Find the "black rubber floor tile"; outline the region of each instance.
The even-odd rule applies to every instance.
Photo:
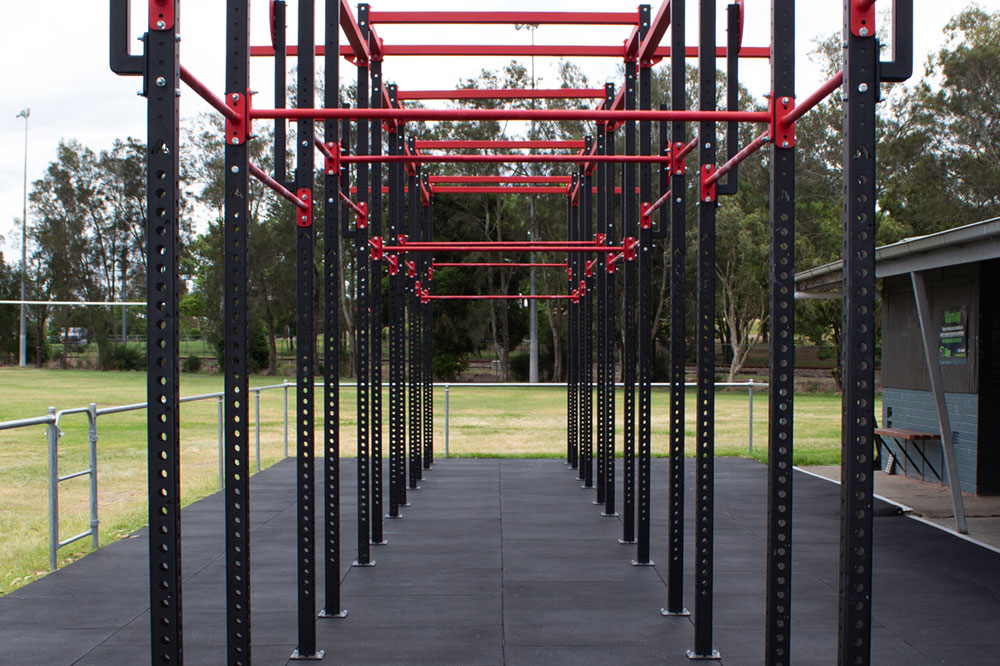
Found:
[[[348,611],[348,618],[334,620],[353,627],[362,626],[381,627],[385,626],[408,627],[459,626],[482,626],[502,624],[501,598],[499,594],[483,595],[426,594],[422,595],[347,595],[342,597],[343,605]]]
[[[501,571],[495,568],[473,569],[461,569],[450,571],[419,569],[390,569],[378,563],[375,567],[356,568],[345,578],[342,593],[346,595],[423,595],[427,594],[450,595],[458,594],[469,595],[498,594],[501,587]]]
[[[323,663],[357,666],[412,666],[416,665],[453,666],[495,666],[503,663],[503,629],[498,625],[463,627],[396,627],[386,626],[376,629],[369,627],[353,627],[345,623],[327,623],[317,635],[317,645],[328,653]]]
[[[662,583],[647,581],[616,582],[600,581],[517,581],[505,580],[503,590],[503,611],[513,617],[531,610],[640,610],[647,609],[655,611],[666,604],[666,588]]]
[[[658,610],[653,609],[645,611],[625,610],[528,610],[511,615],[505,614],[504,627],[506,645],[523,645],[556,647],[560,646],[623,647],[652,646],[660,645],[663,639],[663,633],[671,630],[670,618],[663,617]]]
[[[509,554],[505,552],[504,563],[504,581],[647,581],[651,584],[660,584],[660,579],[654,568],[646,566],[641,567],[633,566],[630,557],[610,559],[554,558],[522,557],[514,553]]]
[[[43,626],[32,632],[21,630],[2,630],[2,643],[0,643],[0,663],[21,666],[52,666],[64,664],[72,664],[95,648],[113,632],[109,629],[62,629]]]
[[[506,666],[610,666],[690,666],[691,662],[686,657],[683,650],[651,647],[588,647],[570,646],[548,647],[510,645],[505,650]]]

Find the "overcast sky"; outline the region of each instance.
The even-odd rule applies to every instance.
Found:
[[[0,54],[3,97],[0,106],[0,247],[8,261],[19,260],[22,203],[25,121],[15,115],[30,106],[27,171],[29,186],[55,157],[59,139],[75,139],[95,150],[109,148],[114,139],[132,136],[145,140],[145,100],[135,94],[141,87],[139,79],[116,77],[108,67],[108,1],[38,0],[31,2],[4,2],[4,14],[0,26]],[[224,0],[185,0],[181,18],[181,59],[184,64],[221,95],[224,72]],[[384,64],[384,79],[406,89],[453,88],[460,78],[474,77],[480,69],[502,67],[507,58],[388,58]],[[816,41],[840,30],[843,0],[800,0],[797,4],[797,94],[803,98],[823,81],[818,67],[807,58]],[[472,9],[578,11],[630,11],[636,4],[603,0],[512,0],[474,3],[467,0],[371,0],[372,10],[467,10]],[[378,32],[388,44],[453,43],[530,44],[531,36],[512,27],[433,26],[404,27],[384,26]],[[928,54],[943,45],[942,29],[951,15],[970,3],[962,1],[915,0],[915,75],[920,77]],[[627,27],[571,27],[543,26],[536,31],[535,44],[619,44],[630,34]],[[770,26],[768,0],[746,0],[745,46],[768,46]],[[268,59],[255,59],[251,72],[252,88],[260,91],[256,106],[272,106],[272,68]],[[769,77],[767,61],[750,61],[741,66],[741,81],[757,96],[767,92]],[[615,81],[618,63],[609,59],[588,58],[577,61],[597,87],[607,80]],[[254,45],[269,44],[267,0],[253,0],[251,25]],[[557,85],[553,58],[536,58],[535,66],[539,87]],[[208,109],[186,88],[182,94],[182,119]],[[141,35],[145,3],[133,0],[133,36]],[[688,41],[696,39],[697,1],[688,0]],[[289,42],[294,42],[297,2],[289,0]],[[719,40],[724,45],[724,0],[719,0]],[[1000,10],[1000,0],[980,0],[978,4],[990,11]],[[889,7],[889,0],[879,0],[878,6]],[[653,1],[654,16],[660,3]]]

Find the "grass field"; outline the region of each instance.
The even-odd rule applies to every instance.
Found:
[[[451,385],[449,395],[450,424],[447,441],[452,456],[563,456],[566,448],[565,388],[558,387],[522,387],[500,388]],[[48,572],[47,447],[44,425],[0,432],[0,596]],[[101,542],[105,544],[146,524],[146,415],[144,410],[99,417],[98,471]],[[50,405],[63,410],[95,402],[101,407],[145,401],[145,374],[0,368],[0,421],[42,416]],[[218,402],[212,399],[182,405],[182,503],[186,505],[218,489]],[[795,401],[795,459],[798,464],[828,464],[839,462],[840,396],[829,394],[802,394]],[[753,454],[748,452],[748,402],[745,390],[719,391],[716,398],[716,450],[718,455],[749,455],[762,461],[766,456],[767,392],[755,390]],[[267,467],[284,457],[283,391],[261,393],[261,466]],[[87,476],[59,484],[60,538],[86,531],[89,518]],[[70,415],[60,422],[59,472],[63,475],[88,467],[87,421],[85,415]],[[341,412],[342,456],[355,456],[356,406],[353,386],[342,389]],[[653,392],[653,453],[666,456],[668,393],[664,388]],[[222,376],[184,373],[180,390],[183,396],[221,391]],[[445,456],[444,387],[435,388],[435,457]],[[79,558],[91,549],[89,538],[64,547],[59,554],[60,564]],[[694,447],[693,392],[688,391],[686,436],[689,455]],[[616,395],[617,433],[622,433],[622,391]],[[251,465],[255,464],[253,441],[254,401],[250,402]],[[251,386],[281,383],[273,377],[251,377]],[[316,419],[317,444],[321,444],[323,420],[320,412]],[[294,456],[294,423],[290,424],[291,448]],[[382,399],[387,424],[388,396]],[[289,390],[289,402],[294,405],[294,387]]]

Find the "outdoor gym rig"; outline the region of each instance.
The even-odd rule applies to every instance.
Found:
[[[395,518],[433,459],[431,379],[433,300],[469,296],[432,293],[435,252],[566,252],[567,293],[538,296],[569,300],[567,458],[606,515],[616,515],[614,416],[616,269],[623,265],[624,480],[621,542],[636,544],[635,565],[650,565],[651,339],[651,249],[656,238],[670,238],[670,441],[666,615],[685,615],[683,588],[686,155],[698,149],[696,357],[697,369],[694,642],[690,658],[718,658],[712,642],[715,222],[717,197],[737,191],[738,164],[755,151],[770,145],[771,256],[766,632],[766,664],[790,663],[791,581],[795,120],[837,88],[844,94],[844,343],[839,664],[870,664],[875,293],[875,109],[881,81],[903,81],[912,70],[912,1],[893,1],[893,61],[880,62],[873,0],[844,0],[844,69],[797,106],[794,87],[794,0],[771,0],[771,47],[742,46],[742,0],[727,8],[728,44],[716,46],[716,1],[700,1],[698,46],[686,44],[684,0],[663,1],[654,17],[649,6],[618,13],[487,12],[377,12],[359,4],[356,18],[345,0],[327,0],[324,44],[314,44],[315,1],[300,0],[297,46],[285,45],[285,2],[271,1],[272,45],[249,46],[249,0],[227,0],[226,93],[219,99],[179,63],[179,0],[150,0],[143,55],[128,54],[128,0],[111,0],[111,67],[118,74],[142,76],[148,104],[148,333],[150,572],[152,662],[182,664],[179,459],[178,250],[179,85],[182,80],[225,116],[225,513],[229,664],[250,664],[249,424],[247,371],[248,179],[252,174],[297,207],[297,438],[299,658],[321,658],[316,642],[316,566],[327,569],[321,617],[344,617],[340,596],[338,313],[340,288],[338,236],[354,240],[357,332],[359,566],[372,566],[370,543],[382,543],[381,277],[384,264],[389,272],[389,516]],[[622,58],[624,85],[595,90],[404,91],[382,83],[383,58],[406,55],[533,55]],[[567,239],[553,242],[447,243],[433,241],[434,196],[447,191],[559,193],[567,199]],[[624,46],[386,46],[374,31],[380,24],[594,24],[632,27]],[[570,142],[419,142],[405,134],[406,120],[512,120],[596,122],[596,136]],[[314,209],[321,204],[324,228],[324,541],[316,551],[314,476]],[[564,162],[572,173],[553,177],[481,177],[429,175],[426,164]],[[404,100],[457,99],[598,99],[597,109],[410,109]],[[735,111],[739,58],[770,58],[772,77],[768,112]],[[248,75],[251,55],[275,58],[275,109],[252,108]],[[253,121],[275,120],[275,174],[268,176],[247,161]],[[315,109],[315,58],[298,58],[297,108],[285,109],[286,57],[311,52],[325,59],[324,107]],[[651,67],[669,57],[672,75],[669,105],[652,106]],[[338,97],[341,57],[357,66],[357,107],[344,107]],[[685,109],[685,60],[698,57],[699,109]],[[576,154],[425,154],[432,150],[570,149]],[[285,177],[286,120],[296,120],[296,178]],[[728,66],[727,110],[716,109],[716,62],[721,55]],[[738,121],[766,124],[761,136],[740,151],[736,131]],[[316,146],[322,151],[325,201],[313,201]],[[717,122],[728,123],[727,162],[717,167]],[[596,459],[592,392],[595,352],[597,391]],[[618,154],[614,133],[624,125],[624,151]],[[660,140],[654,153],[652,123],[659,122]],[[653,196],[653,165],[657,165],[659,196]],[[322,120],[323,139],[316,137],[313,122]],[[698,123],[690,140],[687,123]]]

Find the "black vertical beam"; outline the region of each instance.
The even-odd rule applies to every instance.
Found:
[[[399,475],[400,453],[405,435],[405,337],[404,324],[405,308],[403,290],[406,254],[401,254],[389,259],[397,261],[394,267],[390,262],[389,273],[389,437],[390,442],[389,507],[389,518],[399,518]],[[398,191],[401,187],[401,163],[390,163],[388,183],[388,222],[387,241],[395,245],[398,235],[402,233],[400,212],[398,205]],[[403,125],[397,124],[387,137],[389,156],[399,155],[399,136]],[[395,104],[396,86],[389,85],[386,89],[391,103]]]
[[[327,197],[324,206],[324,470],[324,567],[325,574],[324,603],[320,617],[345,617],[347,612],[341,609],[340,570],[341,560],[340,537],[340,388],[339,384],[340,350],[340,240],[341,206],[337,196],[341,175],[330,163],[324,170],[324,191]],[[324,105],[327,109],[340,107],[339,90],[339,34],[340,2],[336,0],[325,0],[325,66]],[[331,153],[339,148],[340,140],[339,126],[336,120],[325,120],[324,125],[324,140]]]
[[[596,493],[595,504],[606,504],[606,495],[607,411],[607,363],[605,339],[606,328],[604,324],[608,310],[606,295],[607,271],[607,254],[599,253],[594,258],[596,313],[595,324],[597,379],[597,422],[596,445],[597,450],[596,473]],[[606,237],[607,215],[606,197],[607,163],[599,162],[596,166],[596,229],[598,237]],[[607,123],[597,122],[596,151],[598,155],[606,155]]]
[[[273,35],[275,53],[274,58],[274,90],[275,108],[285,108],[287,92],[286,41],[286,0],[275,0],[273,7],[274,16]],[[285,183],[287,179],[287,120],[277,118],[274,122],[274,178],[280,183]]]
[[[370,397],[371,419],[371,522],[373,544],[384,544],[382,511],[383,503],[382,400],[382,261],[373,258],[370,277],[371,299],[371,392]],[[370,235],[383,237],[382,212],[382,162],[373,162],[371,167],[370,204]],[[383,99],[382,80],[382,63],[380,59],[373,59],[370,64],[371,86],[371,108],[381,108]],[[371,154],[377,156],[382,155],[382,120],[372,120],[371,125]],[[369,34],[369,45],[372,52],[377,45],[373,44],[374,38]]]
[[[638,412],[637,416],[638,444],[638,512],[637,545],[635,565],[653,565],[650,558],[651,448],[651,428],[652,334],[653,330],[652,313],[652,229],[648,217],[644,217],[639,232],[638,262],[639,266],[638,379]],[[639,63],[639,110],[648,111],[652,108],[651,73],[652,63]],[[639,200],[644,205],[651,203],[652,187],[652,164],[644,161],[639,167]],[[639,151],[642,156],[652,155],[652,123],[648,119],[639,122]],[[640,39],[645,37],[650,25],[650,5],[639,6]]]
[[[370,415],[370,398],[371,296],[370,291],[371,255],[369,244],[369,230],[367,224],[363,229],[359,223],[355,236],[356,258],[356,314],[355,318],[357,403],[358,507],[358,556],[354,564],[358,566],[370,566],[376,563],[370,559],[370,441],[369,437]],[[369,168],[367,163],[357,163],[356,170],[357,204],[367,208],[369,189]],[[359,62],[357,69],[357,82],[356,103],[359,108],[368,108],[368,62]],[[360,120],[357,124],[357,139],[355,154],[360,156],[369,155],[369,123]],[[367,4],[358,4],[358,21],[363,37],[367,40],[369,32]]]
[[[249,228],[248,183],[249,171],[247,137],[244,131],[225,141],[225,240],[224,273],[225,277],[224,330],[226,354],[225,365],[225,457],[227,608],[227,660],[230,665],[250,664],[251,658],[250,542],[247,527],[249,523],[249,482],[248,383],[247,350],[248,305],[246,297],[248,286],[248,242]],[[232,107],[247,101],[249,55],[247,2],[229,2],[227,12],[226,103]]]
[[[714,522],[714,431],[715,287],[715,238],[716,200],[707,187],[699,189],[698,221],[697,314],[696,323],[697,359],[696,459],[695,556],[694,650],[688,652],[689,656],[700,658],[717,658],[719,653],[712,647],[713,618]],[[700,0],[699,19],[699,109],[716,110],[716,0]],[[714,122],[700,122],[699,127],[699,173],[702,177],[714,170],[716,157],[716,127]]]
[[[417,457],[422,436],[421,418],[422,408],[422,401],[421,397],[422,385],[420,378],[423,366],[422,361],[421,325],[422,315],[418,286],[422,286],[421,277],[417,269],[420,262],[418,253],[411,253],[406,256],[414,265],[414,277],[410,280],[411,294],[408,312],[410,349],[409,354],[409,487],[416,490],[418,486],[418,474],[420,466]],[[423,212],[420,196],[420,172],[416,170],[409,177],[408,240],[420,241],[421,223]],[[412,136],[408,141],[412,153],[415,145]]]
[[[726,62],[726,110],[738,110],[739,104],[739,88],[738,84],[739,70],[739,58],[740,22],[741,6],[736,4],[729,4],[727,8],[727,39]],[[731,159],[739,152],[739,122],[730,120],[726,125],[726,161]],[[733,195],[737,193],[739,184],[738,178],[739,170],[739,165],[735,164],[725,176],[725,181],[717,184],[717,195]]]
[[[148,320],[147,395],[148,461],[149,567],[152,663],[183,663],[181,587],[181,532],[179,384],[180,380],[178,310],[180,286],[178,276],[179,250],[179,100],[178,9],[173,4],[174,13],[160,19],[152,15],[146,37],[148,158],[147,179],[147,278]],[[247,3],[230,0],[227,11],[231,16]],[[227,485],[227,538],[232,517]],[[227,197],[227,232],[234,214]],[[234,460],[227,458],[227,474],[232,478]],[[249,466],[239,470],[240,479],[248,475]],[[227,383],[227,400],[232,395]],[[227,540],[227,554],[233,549]]]
[[[792,490],[794,365],[794,280],[795,154],[794,143],[772,136],[770,198],[771,206],[770,275],[769,396],[767,556],[765,666],[786,666],[790,664],[792,571]],[[788,108],[794,103],[795,43],[794,0],[775,0],[772,4],[771,100],[773,109]],[[735,184],[735,177],[731,173],[729,181]]]
[[[690,615],[683,605],[684,539],[685,376],[686,290],[686,170],[680,160],[671,160],[670,239],[669,243],[670,263],[670,380],[668,523],[667,605],[663,612],[669,615]],[[677,111],[686,110],[685,0],[672,0],[670,9],[671,13],[671,109]],[[686,122],[672,121],[670,131],[672,154],[679,154],[687,142]]]
[[[635,450],[636,436],[635,427],[636,339],[637,266],[633,254],[629,253],[624,262],[623,361],[623,409],[624,427],[623,450],[623,535],[619,542],[627,544],[635,543]],[[638,216],[635,193],[636,183],[635,164],[626,162],[622,166],[622,236],[625,244],[630,244],[637,239]],[[637,67],[635,59],[625,63],[625,83],[624,102],[625,110],[636,110],[636,89]],[[624,126],[625,155],[630,156],[636,155],[636,130],[635,121],[627,120]]]
[[[843,366],[845,375],[842,414],[839,652],[838,663],[865,666],[870,663],[871,632],[872,528],[872,461],[874,431],[875,237],[875,167],[876,161],[875,122],[879,83],[876,76],[879,53],[873,24],[863,28],[866,36],[854,33],[851,22],[858,10],[852,0],[845,0],[843,41],[845,45],[843,138],[844,152],[844,205]]]
[[[433,462],[433,319],[433,300],[423,305],[422,335],[423,349],[423,376],[422,397],[423,401],[422,422],[423,429],[422,452],[422,465],[418,470],[418,478],[423,479],[422,469],[429,469]],[[425,186],[428,192],[428,199],[423,237],[428,243],[433,240],[434,199],[429,182],[429,175],[425,173],[423,177]],[[428,252],[424,253],[423,274],[426,278],[426,289],[432,292],[432,254]]]
[[[568,460],[573,469],[579,468],[579,444],[577,434],[577,382],[576,361],[578,353],[576,327],[577,304],[571,299],[567,309],[567,423]],[[567,199],[567,240],[571,242],[576,240],[575,229],[575,210],[571,191],[578,186],[578,176],[574,172],[571,177],[570,193]],[[572,296],[577,289],[576,253],[569,252],[567,258],[568,293]]]
[[[592,255],[578,253],[582,274],[580,279],[581,289],[581,349],[582,353],[581,374],[581,443],[584,453],[584,487],[592,488],[594,484],[593,441],[593,319],[594,285],[593,270],[589,268]],[[581,173],[582,189],[580,196],[581,222],[581,240],[593,241],[593,175],[585,166]],[[585,136],[585,154],[589,154],[593,145],[593,136]]]
[[[316,648],[316,612],[315,589],[316,585],[315,530],[314,376],[315,358],[314,301],[314,228],[309,214],[309,225],[296,225],[297,251],[296,290],[296,355],[297,377],[296,403],[297,439],[297,475],[298,644],[292,658],[313,659],[323,655]],[[307,56],[298,58],[297,108],[314,107],[315,63],[314,53],[315,15],[314,0],[299,0],[298,45]],[[297,153],[296,181],[299,190],[313,190],[315,157],[313,120],[299,120],[296,127]],[[303,218],[300,210],[296,218]]]
[[[614,263],[606,275],[605,290],[606,311],[600,323],[604,328],[604,352],[607,366],[606,375],[606,438],[605,505],[604,516],[617,516],[616,505],[615,399],[616,395],[615,379],[616,303],[616,281]],[[615,196],[616,169],[610,164],[606,164],[606,204],[605,225],[602,230],[606,235],[608,245],[618,245],[618,237],[615,213]],[[609,122],[605,136],[605,154],[615,155],[615,135]],[[605,107],[610,108],[615,97],[615,85],[608,82],[605,86]]]

